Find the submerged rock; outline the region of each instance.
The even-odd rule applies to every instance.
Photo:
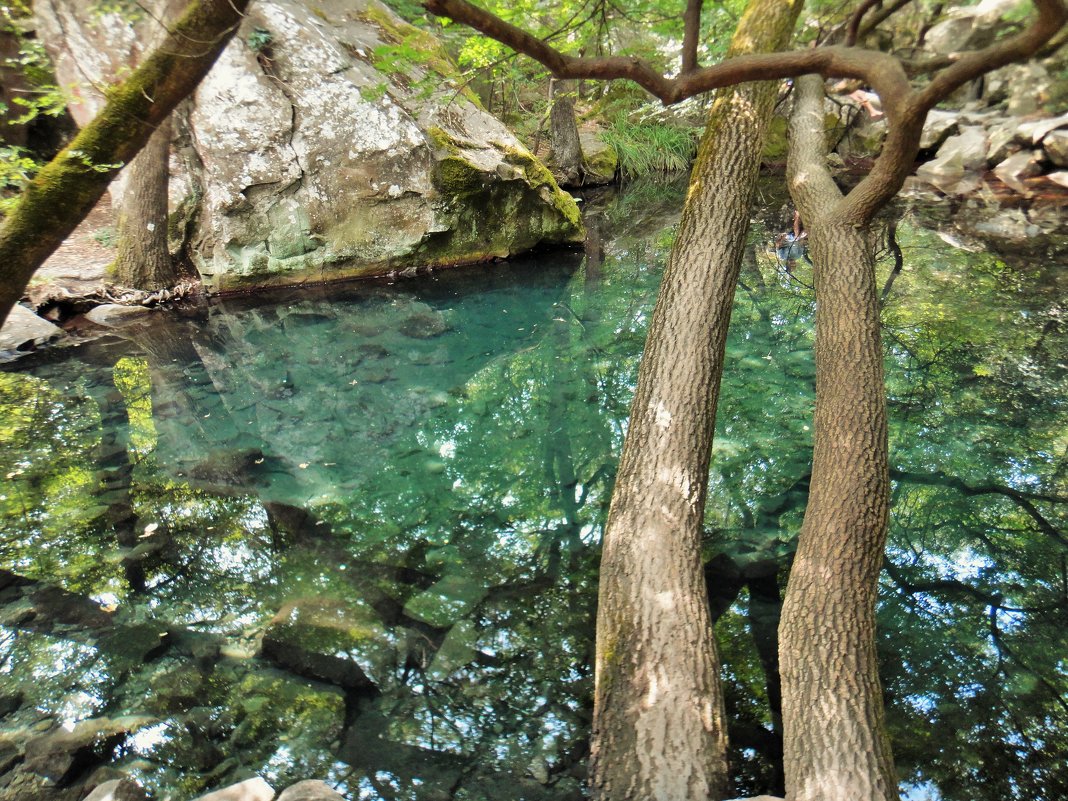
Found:
[[[367,653],[379,642],[380,626],[372,614],[361,614],[361,610],[342,602],[325,599],[303,599],[288,604],[281,609],[264,634],[262,650],[263,656],[276,664],[301,676],[330,683],[342,688],[376,694],[378,690],[359,663],[367,664]]]
[[[377,0],[325,0],[312,6],[292,0],[267,0],[254,4],[236,35],[193,97],[177,180],[172,180],[173,206],[199,205],[189,252],[209,291],[303,282],[494,259],[549,243],[582,242],[582,227],[577,206],[546,169],[467,89],[438,39],[406,23]],[[105,83],[119,74],[129,58],[138,57],[151,21],[144,17],[134,29],[120,14],[102,13],[88,0],[61,0],[36,7],[42,38],[55,60],[60,86],[75,85],[75,115],[82,123],[102,104],[102,96],[85,79]]]
[[[1012,244],[1023,244],[1035,238],[1042,232],[1040,227],[1029,220],[1026,214],[1018,209],[1005,209],[986,219],[975,223],[972,227],[975,231],[990,238]]]
[[[19,770],[46,778],[62,786],[88,767],[103,762],[112,751],[131,733],[152,721],[147,718],[137,717],[111,719],[107,718],[88,719],[80,722],[70,731],[63,729],[54,730],[29,740],[25,746],[24,760]]]

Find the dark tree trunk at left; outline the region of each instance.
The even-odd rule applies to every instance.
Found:
[[[117,229],[117,254],[113,269],[113,280],[121,286],[147,290],[163,289],[177,283],[176,266],[168,251],[168,178],[171,135],[171,120],[169,116],[152,135],[147,144],[127,168],[129,172],[120,205]]]

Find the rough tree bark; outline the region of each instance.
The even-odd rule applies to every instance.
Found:
[[[809,233],[816,294],[816,397],[813,465],[809,499],[783,607],[779,641],[782,685],[787,797],[793,801],[886,801],[897,798],[897,781],[885,726],[875,650],[875,607],[878,574],[882,564],[889,508],[886,405],[875,268],[868,223],[841,215],[843,198],[827,169],[823,109],[823,78],[809,75],[797,80],[788,169],[789,186]]]
[[[86,216],[105,191],[121,165],[133,158],[175,106],[197,86],[235,31],[250,0],[193,0],[172,27],[166,39],[125,81],[110,92],[107,106],[73,141],[36,175],[0,228],[0,325],[22,294],[32,274]]]
[[[914,90],[900,61],[887,54],[849,46],[819,47],[787,53],[733,55],[717,65],[698,69],[688,50],[683,74],[671,79],[635,57],[572,57],[465,0],[423,0],[428,11],[457,20],[543,63],[556,78],[631,79],[667,104],[715,88],[751,81],[807,75],[862,79],[880,95],[891,128],[870,173],[843,200],[811,144],[802,148],[791,172],[791,188],[808,226],[819,268],[818,367],[820,374],[813,495],[783,616],[781,641],[787,786],[790,799],[869,801],[894,797],[891,755],[883,731],[871,616],[885,531],[886,439],[877,308],[866,230],[876,212],[897,193],[913,165],[927,111],[957,88],[990,70],[1035,55],[1068,20],[1064,0],[1033,0],[1038,13],[1024,30],[979,51],[965,53]],[[654,315],[605,538],[598,626],[596,707],[590,781],[595,798],[684,798],[716,795],[724,781],[722,708],[715,693],[715,654],[705,601],[697,602],[695,521],[700,521],[722,351],[716,347],[732,302],[726,283],[693,266],[713,251],[699,248],[698,227],[728,243],[746,223],[747,195],[736,194],[732,211],[705,209],[694,199],[707,192],[709,143],[720,137],[728,154],[715,190],[725,193],[737,185],[736,159],[752,157],[753,144],[743,150],[733,126],[710,125],[695,169],[677,243]],[[865,16],[878,17],[877,3],[864,3],[850,22],[850,31],[866,31]],[[818,149],[822,155],[822,113]]]
[[[168,116],[158,127],[149,140],[112,186],[112,194],[121,185],[121,196],[113,204],[117,211],[117,256],[111,268],[112,278],[118,285],[146,290],[156,290],[173,286],[178,280],[177,260],[172,258],[168,250],[169,176],[169,155],[173,133],[172,116]],[[157,46],[167,31],[157,20],[170,23],[181,10],[180,0],[166,0],[158,4],[157,12],[147,20],[155,25],[149,48]]]
[[[728,324],[748,226],[748,215],[764,137],[777,91],[773,84],[749,84],[723,93],[714,103],[691,177],[690,190],[650,328],[604,538],[597,629],[595,710],[590,773],[592,794],[598,799],[723,799],[728,786],[725,715],[719,677],[719,660],[711,624],[700,551],[710,453]],[[742,17],[732,44],[731,55],[785,46],[803,3],[755,0]]]
[[[581,185],[584,173],[583,157],[575,115],[575,81],[554,81],[552,82],[550,122],[551,162],[563,179],[562,185]]]
[[[147,290],[163,289],[174,285],[178,278],[176,265],[168,250],[168,188],[169,156],[172,131],[171,120],[169,115],[154,132],[144,147],[129,165],[117,222],[117,251],[112,273],[113,280],[121,286]]]

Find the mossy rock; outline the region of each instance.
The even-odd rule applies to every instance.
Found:
[[[285,733],[291,739],[304,739],[312,743],[328,743],[340,736],[344,722],[345,702],[343,693],[335,689],[299,680],[282,672],[267,670],[250,674],[234,687],[233,703],[239,723],[233,737],[234,744],[247,745],[275,742],[280,732]]]
[[[778,163],[786,160],[788,153],[788,139],[787,135],[788,121],[784,116],[774,115],[771,119],[768,129],[762,154],[762,159],[766,162]]]
[[[456,155],[443,158],[436,166],[433,179],[435,184],[440,191],[448,195],[459,195],[477,191],[483,188],[486,182],[486,175],[473,164]]]
[[[600,142],[600,147],[595,149],[586,147],[585,141],[583,141],[584,166],[588,183],[609,183],[614,179],[619,166],[618,154],[614,148],[606,143]]]

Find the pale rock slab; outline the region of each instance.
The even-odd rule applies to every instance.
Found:
[[[101,784],[85,797],[82,801],[146,801],[147,796],[144,790],[132,780],[126,779],[115,779]]]
[[[1050,181],[1066,188],[1068,188],[1068,171],[1057,171],[1046,175],[1045,178]]]
[[[941,145],[951,134],[956,132],[961,116],[960,112],[954,111],[944,111],[932,108],[928,113],[921,136],[920,149],[927,150]]]
[[[309,780],[293,785],[282,792],[277,801],[344,801],[343,797],[323,781]]]
[[[195,801],[272,801],[275,795],[274,789],[261,777],[256,777],[209,793],[200,797]]]
[[[1028,189],[1024,183],[1024,179],[1039,175],[1042,171],[1042,152],[1022,150],[1007,158],[996,166],[993,171],[998,178],[1016,191],[1022,194],[1028,194]]]
[[[84,314],[84,318],[100,326],[111,328],[122,326],[132,321],[143,319],[153,311],[143,306],[132,306],[116,304],[103,304],[93,308]]]

